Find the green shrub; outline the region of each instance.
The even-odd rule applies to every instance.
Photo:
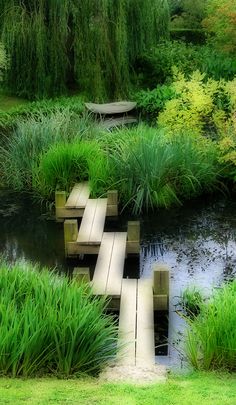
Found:
[[[180,70],[189,75],[196,67],[197,52],[195,47],[179,41],[166,41],[161,43],[156,47],[142,55],[140,57],[137,61],[136,71],[137,71],[139,83],[143,87],[153,89],[159,84],[172,81],[173,74],[172,69],[174,65]]]
[[[191,197],[200,193],[205,189],[209,190],[217,185],[220,168],[217,162],[217,153],[215,145],[211,142],[199,137],[194,138],[186,134],[169,139],[165,133],[155,129],[140,125],[136,129],[130,130],[126,130],[127,137],[119,140],[119,132],[114,134],[117,140],[116,148],[111,152],[110,163],[113,169],[113,177],[124,205],[129,205],[135,214],[145,210],[152,209],[158,207],[169,207],[172,203],[178,204],[183,200]]]
[[[209,370],[212,369],[227,369],[231,371],[236,371],[236,315],[236,281],[233,281],[214,293],[212,299],[207,303],[200,303],[200,314],[190,321],[187,335],[186,352],[190,362],[197,369]]]
[[[170,26],[170,38],[173,40],[181,41],[192,44],[200,45],[205,44],[206,40],[206,36],[205,31],[201,28],[180,28],[172,26],[171,28]]]
[[[226,80],[232,80],[236,74],[236,59],[234,56],[226,55],[221,51],[217,50],[212,47],[206,45],[202,46],[184,42],[185,41],[166,41],[153,48],[139,57],[136,63],[136,71],[137,75],[136,79],[139,85],[144,88],[155,89],[157,84],[170,83],[173,78],[173,68],[174,66],[188,77],[190,75],[196,70],[206,74],[207,77],[217,80],[223,78]]]
[[[147,113],[154,117],[155,116],[161,111],[164,109],[166,101],[167,101],[173,98],[175,94],[173,87],[165,85],[161,85],[163,86],[159,86],[152,90],[146,90],[148,91],[143,90],[139,91],[134,95],[134,99],[137,103],[137,106],[143,115],[147,114]]]
[[[236,4],[235,0],[208,0],[206,6],[206,17],[203,21],[203,25],[207,31],[209,35],[208,41],[214,44],[218,48],[225,51],[225,53],[231,53],[233,57],[235,56],[236,46]]]
[[[224,128],[221,129],[221,134],[220,138],[218,142],[219,156],[219,162],[225,164],[225,176],[236,182],[236,116],[234,115],[233,119],[231,124],[227,123]]]
[[[34,186],[34,191],[47,198],[54,197],[55,190],[58,189],[69,191],[75,183],[85,180],[91,180],[92,192],[99,194],[103,189],[108,173],[107,161],[106,156],[97,143],[91,141],[87,142],[82,141],[68,144],[63,143],[59,143],[51,146],[48,151],[41,156],[39,167],[36,171],[37,176],[37,180]]]
[[[236,74],[236,57],[228,55],[219,50],[217,50],[209,46],[204,46],[202,47],[198,47],[196,64],[195,65],[201,72],[206,73],[207,77],[211,77],[215,80],[219,80],[222,78],[226,80],[233,80]]]
[[[96,374],[116,355],[117,329],[112,318],[104,314],[106,300],[94,297],[86,285],[77,286],[75,282],[70,282],[64,277],[60,277],[51,273],[46,269],[41,269],[30,264],[17,263],[11,266],[1,261],[0,269],[0,373],[13,376],[32,376],[38,374],[46,374],[51,373],[65,376],[78,375],[82,372]]]
[[[182,131],[188,131],[203,134],[211,134],[216,135],[217,131],[222,129],[225,124],[232,121],[235,107],[235,97],[234,93],[236,80],[230,82],[220,81],[216,81],[211,79],[205,80],[205,75],[198,71],[194,72],[188,80],[185,75],[178,72],[172,85],[175,91],[175,97],[166,102],[165,109],[159,114],[158,119],[159,125],[165,128],[171,133]]]

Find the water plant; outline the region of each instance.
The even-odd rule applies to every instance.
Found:
[[[106,191],[106,185],[108,176],[108,167],[106,155],[102,150],[97,142],[93,141],[77,141],[73,143],[57,143],[51,146],[47,152],[42,154],[40,159],[39,166],[35,169],[33,175],[34,179],[33,190],[48,199],[54,198],[55,189],[59,189],[69,191],[75,183],[85,180],[91,180],[90,185],[92,190],[96,195]]]
[[[6,138],[4,143],[1,147],[1,155],[0,170],[3,184],[6,186],[18,191],[25,191],[32,190],[33,180],[33,175],[38,167],[41,154],[49,149],[51,145],[61,142],[67,143],[84,138],[89,138],[94,136],[96,126],[91,121],[87,115],[81,116],[65,108],[47,115],[42,113],[37,116],[27,117],[27,119],[19,121],[16,128],[11,136]],[[96,133],[99,132],[97,128]]]
[[[203,302],[203,297],[202,293],[198,288],[194,287],[188,287],[181,293],[180,300],[180,304],[183,308],[187,315],[191,317],[198,315],[200,311],[200,306]]]
[[[200,310],[199,315],[189,320],[189,327],[186,340],[186,352],[189,360],[194,368],[203,370],[218,369],[227,369],[231,371],[236,371],[236,315],[236,281],[234,280],[215,291],[209,302],[200,303]]]
[[[1,260],[0,267],[1,276],[0,281],[0,373],[5,375],[26,377],[51,373],[64,376],[78,375],[82,372],[96,374],[116,355],[117,347],[117,328],[112,317],[104,314],[106,302],[103,298],[94,297],[87,285],[78,285],[74,282],[70,282],[64,277],[56,275],[46,269],[40,269],[39,266],[20,262],[10,265]]]
[[[188,134],[181,134],[180,136],[168,137],[165,132],[141,124],[137,128],[126,131],[126,138],[122,137],[122,131],[118,132],[115,137],[116,141],[116,148],[111,152],[110,161],[113,168],[113,177],[124,205],[129,205],[134,213],[139,213],[143,210],[152,209],[156,207],[168,207],[172,204],[180,204],[182,200],[189,198],[200,193],[205,189],[213,189],[217,184],[219,179],[220,169],[217,159],[217,151],[214,143],[199,136],[195,137]]]

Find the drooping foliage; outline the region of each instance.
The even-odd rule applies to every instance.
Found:
[[[2,43],[0,43],[0,82],[2,81],[3,73],[6,70],[8,63],[6,54],[5,49]]]
[[[168,31],[169,11],[167,0],[74,0],[0,0],[1,15],[0,19],[2,38],[11,60],[11,65],[7,79],[7,85],[13,93],[30,98],[56,95],[64,93],[68,87],[75,87],[90,94],[96,99],[120,97],[127,93],[133,63],[138,54],[156,44],[160,36],[166,36]]]

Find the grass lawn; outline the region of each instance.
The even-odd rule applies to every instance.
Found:
[[[67,404],[86,404],[91,405],[95,404],[108,405],[134,405],[138,404],[143,405],[208,405],[236,405],[236,376],[224,374],[198,373],[194,373],[186,376],[171,376],[167,382],[149,386],[137,387],[129,385],[101,383],[96,380],[91,379],[77,380],[60,380],[53,378],[31,379],[18,379],[0,378],[0,404],[28,404],[35,405],[58,404],[62,405]]]
[[[1,110],[5,112],[6,112],[12,109],[12,108],[27,104],[29,101],[28,100],[17,97],[0,94],[0,112]]]

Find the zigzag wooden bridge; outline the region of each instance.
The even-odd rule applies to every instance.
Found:
[[[154,310],[168,310],[169,288],[169,272],[166,266],[156,265],[153,274],[153,279],[123,279],[125,259],[129,254],[139,254],[140,246],[140,223],[136,221],[128,221],[127,232],[104,232],[104,227],[106,216],[118,216],[118,200],[117,191],[108,191],[107,198],[89,199],[90,193],[88,183],[75,184],[67,200],[65,191],[56,191],[56,217],[58,221],[64,221],[65,253],[67,257],[75,257],[81,254],[92,254],[98,255],[93,277],[90,281],[90,268],[75,268],[73,274],[79,283],[87,281],[91,283],[94,294],[110,296],[109,308],[119,310],[119,337],[123,348],[118,361],[120,365],[141,366],[151,366],[155,364],[154,328]],[[82,217],[80,227],[78,223],[78,217]]]

